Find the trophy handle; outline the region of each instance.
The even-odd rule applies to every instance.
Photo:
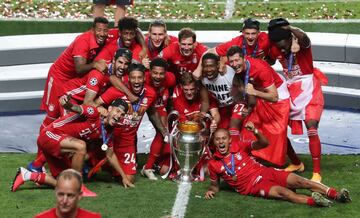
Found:
[[[172,110],[168,115],[168,129],[172,131],[170,132],[169,136],[170,152],[170,165],[168,171],[162,176],[160,176],[164,179],[166,179],[170,173],[173,167],[173,157],[178,164],[178,161],[175,154],[174,156],[173,154],[174,150],[173,148],[174,144],[174,140],[176,137],[179,131],[178,132],[177,126],[179,118],[179,112],[175,110]]]

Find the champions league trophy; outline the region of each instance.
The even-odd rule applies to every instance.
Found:
[[[172,123],[172,130],[170,134],[170,144],[171,148],[174,152],[175,156],[175,161],[179,164],[180,168],[181,178],[181,182],[191,182],[192,180],[191,172],[198,162],[202,155],[204,150],[204,143],[201,142],[201,132],[205,126],[201,123],[192,121],[178,122],[179,116],[178,111],[172,111],[168,117],[169,123]],[[170,118],[175,117],[175,120]]]

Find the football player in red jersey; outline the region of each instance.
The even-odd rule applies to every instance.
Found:
[[[159,115],[154,105],[156,101],[157,95],[153,88],[146,84],[145,83],[145,67],[140,64],[131,64],[129,68],[129,90],[140,99],[133,104],[125,94],[114,87],[110,88],[94,102],[98,105],[106,105],[112,102],[114,99],[119,98],[123,99],[129,106],[129,110],[128,112],[121,121],[119,126],[114,129],[114,150],[127,177],[131,182],[135,182],[136,166],[137,165],[136,158],[136,151],[137,131],[145,112],[147,112],[149,119],[153,124],[157,130],[157,131],[161,133],[166,142],[168,137],[168,132],[162,123]]]
[[[268,141],[262,133],[256,129],[253,123],[247,122],[245,127],[256,136],[256,140],[250,141],[245,141],[241,140],[236,143],[232,143],[228,130],[224,129],[218,129],[214,134],[214,143],[217,150],[208,164],[210,174],[211,184],[208,190],[205,194],[205,199],[212,199],[219,190],[219,179],[221,178],[239,193],[243,195],[250,195],[267,198],[279,199],[301,204],[306,204],[312,206],[318,206],[329,207],[332,203],[329,199],[345,203],[351,201],[348,190],[343,189],[339,192],[335,189],[299,176],[293,173],[287,172],[270,167],[266,167],[257,162],[250,154],[251,150],[257,150],[265,148],[268,144]],[[307,189],[313,192],[311,197],[303,194],[299,194],[293,191],[297,189]]]
[[[150,68],[150,61],[157,57],[162,50],[171,44],[178,41],[178,38],[174,36],[168,34],[167,31],[166,23],[162,20],[156,20],[150,23],[148,33],[145,40],[147,45],[147,57],[142,60],[143,65],[148,69]]]
[[[104,119],[101,118],[100,113],[96,107],[90,106],[71,104],[69,96],[63,96],[60,100],[63,107],[68,110],[74,112],[56,120],[41,131],[37,141],[38,145],[44,153],[45,157],[50,169],[51,175],[46,174],[42,172],[31,172],[24,168],[20,167],[12,185],[12,191],[16,191],[25,181],[32,181],[40,184],[45,184],[55,186],[56,182],[55,178],[64,170],[71,167],[81,173],[87,149],[87,142],[101,138],[103,139],[103,143],[111,145],[112,133],[110,133],[122,118],[128,109],[128,105],[121,99],[114,100],[109,107]],[[106,156],[111,164],[119,174],[123,176],[122,180],[124,187],[134,186],[126,177],[123,170],[119,164],[113,149],[106,149]],[[97,195],[87,190],[84,185],[84,191],[87,196],[95,196]]]
[[[284,165],[286,160],[287,138],[287,127],[290,108],[289,95],[286,84],[281,77],[266,61],[243,56],[241,48],[237,46],[232,46],[228,51],[227,55],[229,60],[230,65],[236,72],[235,79],[243,81],[245,86],[245,94],[256,97],[257,99],[255,107],[250,109],[251,113],[246,119],[255,123],[256,127],[262,130],[269,140],[270,144],[267,148],[259,151],[253,151],[254,155],[262,159],[270,162],[279,166]],[[253,137],[244,127],[242,130],[242,137]]]
[[[108,36],[109,27],[108,26],[108,21],[106,18],[98,17],[94,19],[94,20],[91,30],[79,35],[50,67],[45,86],[40,110],[45,110],[47,114],[43,121],[42,125],[40,126],[40,130],[58,118],[50,116],[58,103],[58,93],[59,93],[63,83],[71,79],[82,76],[92,69],[96,69],[102,72],[106,69],[106,64],[104,60],[94,60],[96,56],[104,46],[107,43],[112,40]],[[32,171],[36,171],[40,172],[45,162],[43,155],[41,154],[41,150],[38,150],[38,154],[35,160],[28,164],[28,169]]]
[[[175,77],[171,72],[167,72],[167,63],[164,59],[157,57],[151,61],[150,66],[150,71],[146,73],[146,82],[149,86],[153,87],[157,94],[157,98],[154,106],[160,116],[162,122],[164,126],[167,126],[167,117],[168,113],[166,109],[169,98],[170,93],[169,89],[174,87],[176,85],[176,81]],[[147,177],[151,180],[157,180],[157,178],[154,174],[154,164],[156,163],[160,168],[160,174],[164,174],[168,171],[170,158],[170,145],[164,141],[162,134],[158,131],[156,131],[156,134],[151,144],[148,159],[141,172],[141,173]]]
[[[80,173],[72,169],[68,169],[61,172],[58,177],[55,189],[55,194],[57,202],[55,208],[52,208],[35,215],[35,218],[62,218],[66,217],[83,218],[101,218],[101,215],[99,213],[95,213],[81,208],[79,206],[79,202],[82,196],[82,192],[81,188],[83,183],[82,178]]]
[[[327,84],[327,77],[319,70],[313,67],[313,62],[311,44],[309,37],[302,30],[290,25],[288,21],[282,18],[278,18],[270,21],[269,26],[269,37],[273,44],[270,55],[273,59],[277,59],[282,65],[290,95],[291,100],[290,121],[290,125],[292,129],[292,134],[303,134],[302,123],[303,121],[307,129],[307,133],[309,140],[309,147],[313,163],[313,175],[311,179],[314,181],[321,182],[321,143],[318,134],[318,126],[324,106],[324,99],[321,87],[321,84]],[[304,171],[304,166],[295,153],[291,145],[290,140],[288,140],[288,155],[291,160],[291,165],[285,170],[292,171]]]

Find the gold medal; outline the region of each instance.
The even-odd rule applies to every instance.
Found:
[[[133,112],[133,118],[136,119],[137,119],[138,115],[138,113],[137,112]]]
[[[237,181],[237,175],[233,175],[232,178],[233,181]]]

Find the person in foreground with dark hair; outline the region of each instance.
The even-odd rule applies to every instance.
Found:
[[[264,135],[254,127],[253,122],[247,122],[244,127],[254,134],[257,140],[252,141],[244,141],[242,140],[237,143],[232,143],[228,130],[224,129],[218,129],[214,134],[214,143],[217,149],[208,165],[210,173],[211,184],[208,190],[205,194],[205,199],[212,199],[219,190],[219,179],[221,178],[239,193],[243,195],[250,195],[267,198],[279,199],[301,204],[306,204],[310,206],[314,206],[329,207],[333,203],[329,199],[344,203],[351,202],[348,189],[343,189],[339,192],[335,189],[307,179],[292,173],[270,167],[266,167],[255,161],[250,154],[251,150],[257,150],[265,148],[268,144],[268,141]],[[297,189],[306,189],[312,191],[311,197],[303,194],[299,194],[293,191]]]

